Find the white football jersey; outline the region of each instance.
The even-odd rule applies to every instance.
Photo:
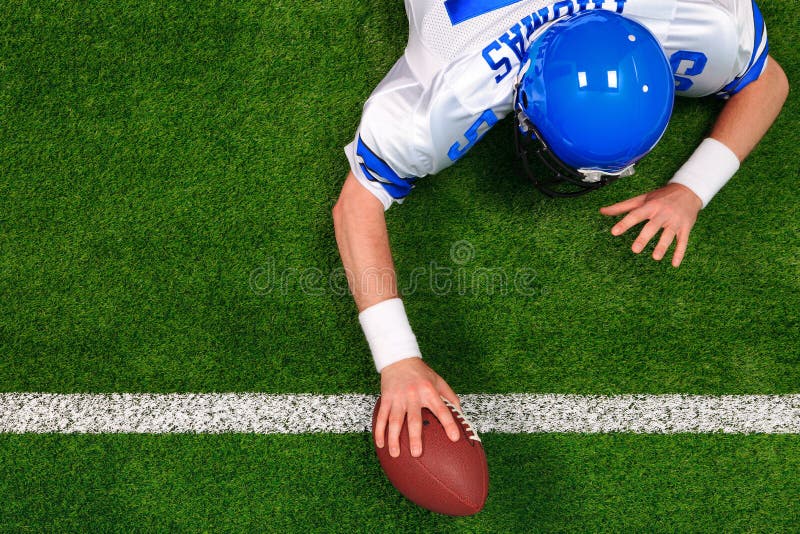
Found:
[[[530,43],[555,21],[587,9],[608,9],[640,22],[656,36],[674,71],[677,95],[698,97],[714,94],[726,99],[757,78],[765,67],[768,50],[765,24],[753,0],[443,0],[405,0],[409,24],[409,39],[405,52],[367,100],[355,139],[345,149],[353,173],[387,208],[394,202],[400,202],[411,190],[417,178],[439,172],[459,159],[500,119],[512,111],[514,85]]]

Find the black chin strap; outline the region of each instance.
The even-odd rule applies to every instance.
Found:
[[[524,174],[541,192],[550,197],[567,198],[577,197],[600,188],[616,180],[621,175],[612,175],[601,173],[594,179],[568,166],[551,151],[534,125],[525,118],[520,117],[520,113],[517,109],[513,126],[516,152],[522,161]],[[538,177],[530,167],[529,153],[534,153],[552,174],[544,179]]]

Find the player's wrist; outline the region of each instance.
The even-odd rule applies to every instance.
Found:
[[[397,360],[389,364],[383,366],[380,372],[381,376],[387,376],[388,374],[397,372],[402,373],[406,373],[412,370],[416,370],[417,363],[423,363],[420,354]]]
[[[674,182],[670,182],[674,187],[681,192],[686,199],[686,204],[689,206],[694,208],[698,211],[703,208],[703,201],[692,189],[687,186],[680,183]]]
[[[698,147],[689,159],[676,173],[669,183],[676,183],[686,187],[699,197],[704,208],[716,194],[731,178],[739,168],[740,163],[733,151],[720,141],[712,138],[706,138]]]
[[[401,299],[393,298],[381,302],[363,310],[359,315],[359,320],[371,350],[376,369],[379,373],[388,366],[405,359],[412,358],[421,358],[421,353],[414,334],[411,328]]]

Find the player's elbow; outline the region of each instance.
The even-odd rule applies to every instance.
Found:
[[[347,182],[346,182],[341,191],[337,200],[332,209],[332,214],[334,226],[339,226],[351,215],[358,209],[358,201],[355,197],[354,192]]]
[[[790,88],[788,78],[778,62],[776,61],[770,56],[769,60],[770,76],[770,83],[776,99],[782,105],[787,100]]]
[[[787,99],[789,94],[790,89],[790,85],[787,77],[785,73],[779,65],[778,68],[780,81],[779,84],[779,96],[784,103]]]
[[[334,229],[337,233],[342,231],[346,225],[347,213],[349,210],[348,201],[340,196],[339,198],[332,208],[332,219]]]
[[[332,209],[332,217],[334,225],[335,226],[341,222],[344,208],[342,200],[341,195],[337,200]]]
[[[338,199],[332,209],[334,228],[340,228],[351,222],[356,225],[362,224],[366,221],[379,220],[383,219],[384,208],[381,202],[363,186],[359,183],[351,172],[345,181]]]
[[[352,220],[359,210],[358,201],[354,196],[351,188],[345,185],[332,209],[332,216],[334,228],[338,231],[342,230],[348,226],[348,221]]]
[[[332,215],[334,227],[340,227],[346,216],[347,212],[352,210],[352,194],[348,185],[347,179],[344,186],[343,186],[338,198],[332,209]]]

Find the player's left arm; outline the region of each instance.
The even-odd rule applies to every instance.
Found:
[[[626,215],[610,229],[613,235],[618,236],[643,221],[647,221],[631,247],[634,253],[640,253],[660,230],[661,236],[652,254],[653,259],[661,260],[676,237],[677,243],[672,260],[672,266],[679,267],[687,248],[690,232],[703,205],[703,200],[689,188],[679,183],[670,183],[665,186],[648,193],[602,208],[599,212],[608,216]],[[787,97],[789,89],[788,81],[781,67],[773,58],[769,57],[765,68],[759,77],[730,98],[727,102],[714,125],[710,137],[727,147],[741,163],[765,134],[777,117]]]

